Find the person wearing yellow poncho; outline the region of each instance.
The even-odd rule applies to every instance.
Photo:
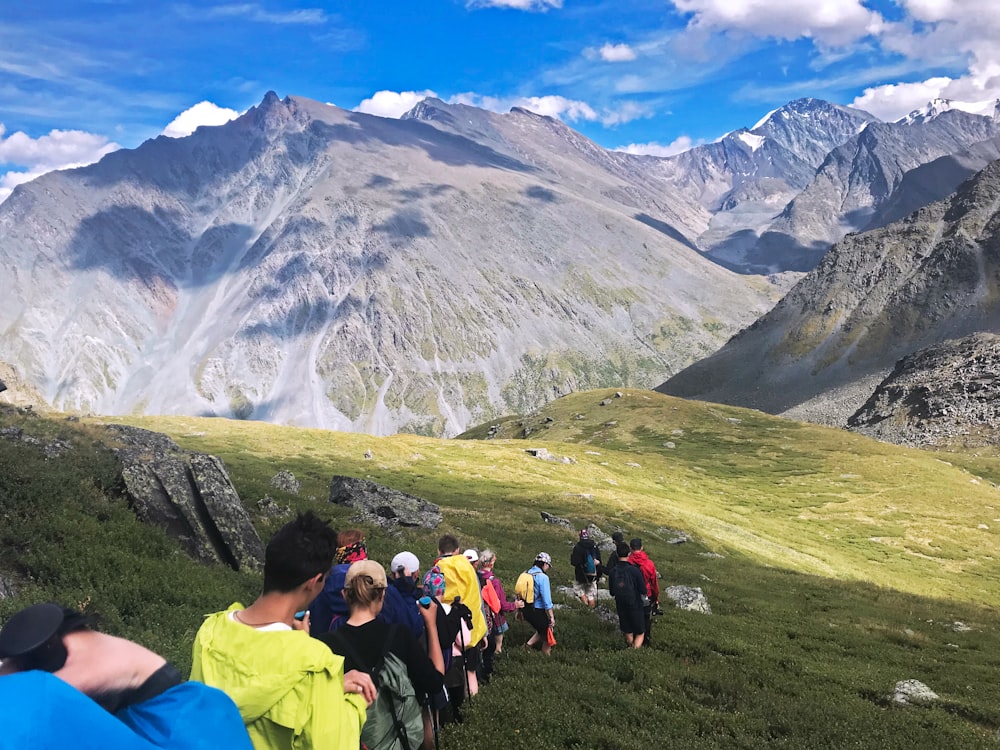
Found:
[[[308,634],[308,613],[304,620],[296,620],[296,612],[308,605],[322,588],[333,561],[336,532],[312,513],[303,514],[277,531],[265,550],[263,594],[247,609],[238,604],[207,617],[194,640],[191,678],[225,691],[236,704],[256,750],[357,750],[368,704],[375,698],[375,689],[369,675],[353,670],[344,675],[342,658]]]
[[[454,536],[446,534],[439,539],[438,548],[441,555],[434,564],[440,571],[444,579],[445,589],[442,601],[450,604],[456,596],[460,596],[462,602],[472,611],[472,626],[468,645],[472,646],[480,642],[487,634],[486,622],[482,610],[482,601],[478,575],[469,560],[458,552],[459,546]]]

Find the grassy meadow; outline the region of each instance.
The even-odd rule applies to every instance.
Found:
[[[540,549],[553,553],[553,584],[568,585],[573,575],[567,561],[576,533],[541,521],[540,511],[642,537],[666,584],[701,586],[714,610],[710,616],[670,608],[655,621],[653,648],[627,652],[613,626],[559,595],[557,646],[551,659],[518,648],[527,636],[524,624],[513,624],[494,681],[473,701],[464,724],[444,728],[441,747],[524,748],[757,748],[1000,748],[1000,665],[998,532],[1000,528],[999,462],[993,456],[933,453],[890,446],[845,432],[792,422],[748,410],[679,400],[640,389],[575,393],[530,416],[497,420],[453,441],[402,435],[385,438],[217,419],[174,417],[114,418],[171,435],[181,446],[221,456],[263,538],[284,521],[260,513],[256,502],[268,494],[284,507],[319,510],[340,528],[350,525],[350,511],[326,503],[331,475],[361,476],[441,504],[445,523],[435,532],[406,531],[395,537],[369,529],[370,556],[383,562],[404,548],[428,563],[440,532],[453,531],[465,545],[497,549],[497,571],[508,586]],[[255,596],[256,576],[197,565],[155,530],[140,526],[118,498],[111,461],[88,425],[23,416],[3,418],[32,434],[73,435],[75,448],[56,463],[25,444],[0,441],[0,567],[22,582],[18,597],[0,601],[0,619],[31,601],[52,597],[103,613],[107,629],[151,645],[185,669],[200,615]],[[922,680],[941,697],[930,707],[900,707],[889,699],[897,680]],[[287,469],[303,484],[297,496],[273,488],[269,479]],[[564,462],[540,460],[525,450],[542,447]],[[675,530],[687,531],[693,541],[671,545]]]

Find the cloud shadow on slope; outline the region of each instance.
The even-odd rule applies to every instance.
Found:
[[[638,213],[632,217],[642,223],[695,251],[701,253],[696,244],[670,224],[654,218],[645,213]]]

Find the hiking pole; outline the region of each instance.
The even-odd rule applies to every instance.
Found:
[[[465,681],[466,695],[471,701],[470,683],[468,673],[468,661],[466,651],[466,646],[463,632],[461,626],[459,628],[459,636],[462,650],[463,668],[463,673]],[[453,601],[453,607],[456,605],[461,604],[461,596],[456,596]],[[471,609],[470,612],[470,620],[471,618]]]

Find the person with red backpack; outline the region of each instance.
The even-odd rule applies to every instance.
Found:
[[[508,600],[503,584],[493,571],[496,561],[496,553],[486,548],[480,555],[480,571],[482,578],[492,586],[497,596],[499,607],[495,620],[494,635],[496,645],[495,654],[501,654],[504,636],[508,630],[507,613],[515,612],[524,606],[523,602],[517,599]]]
[[[643,603],[645,625],[644,642],[647,647],[651,642],[651,616],[654,609],[658,608],[659,590],[658,574],[655,565],[643,549],[642,542],[640,538],[632,538],[629,545],[631,551],[628,557],[628,562],[638,567],[641,572],[646,585],[646,594],[647,598]]]

